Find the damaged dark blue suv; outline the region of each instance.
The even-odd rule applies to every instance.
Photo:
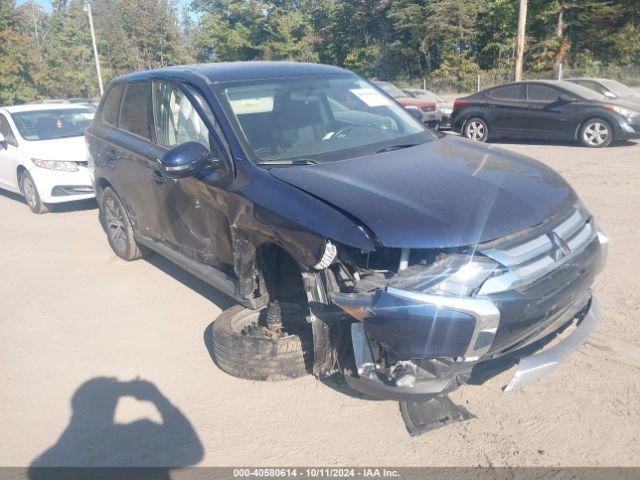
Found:
[[[112,81],[86,134],[103,225],[115,254],[129,261],[153,250],[240,302],[216,319],[211,330],[214,359],[222,370],[245,379],[271,380],[293,378],[308,372],[321,376],[341,373],[352,388],[380,398],[417,400],[453,390],[461,383],[479,383],[497,372],[519,363],[508,389],[519,387],[548,372],[587,337],[598,321],[598,306],[590,287],[605,261],[608,241],[569,185],[551,169],[531,159],[482,144],[430,131],[393,99],[362,78],[340,68],[309,64],[256,62],[175,67],[124,76]],[[549,348],[548,342],[558,336],[562,339]]]

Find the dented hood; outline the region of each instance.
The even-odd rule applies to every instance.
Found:
[[[568,211],[578,201],[572,189],[556,172],[535,160],[491,146],[469,141],[458,137],[447,137],[421,145],[380,154],[321,164],[270,169],[272,175],[322,200],[353,217],[373,232],[379,242],[388,247],[417,248],[441,248],[474,245],[531,228]]]

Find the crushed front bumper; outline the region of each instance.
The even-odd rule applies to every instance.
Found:
[[[592,297],[589,309],[584,317],[575,327],[568,336],[555,345],[536,354],[520,358],[518,362],[518,367],[513,377],[505,388],[505,391],[513,391],[531,383],[554,370],[557,365],[583,343],[595,328],[600,318],[601,312],[600,304],[595,297]]]
[[[588,299],[588,307],[584,307],[578,312],[571,310],[563,313],[553,323],[555,330],[545,330],[521,347],[504,356],[476,362],[462,362],[452,365],[448,372],[440,377],[429,380],[417,382],[413,385],[404,387],[388,383],[371,370],[368,375],[363,375],[361,370],[358,375],[345,374],[346,383],[353,389],[377,398],[401,401],[417,401],[427,399],[437,394],[448,393],[464,383],[482,383],[496,374],[517,364],[516,372],[504,390],[511,391],[521,388],[550,373],[565,358],[580,346],[596,327],[600,317],[600,305],[596,298],[592,296]],[[362,323],[353,323],[352,328],[352,339],[357,365],[373,365],[373,359],[367,345]],[[483,372],[481,382],[473,378],[476,368]],[[548,348],[544,347],[558,336],[562,337],[558,342]]]

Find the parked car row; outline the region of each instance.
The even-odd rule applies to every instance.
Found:
[[[87,181],[92,181],[107,239],[116,256],[132,261],[155,251],[239,302],[215,320],[210,338],[217,366],[235,376],[257,380],[280,380],[312,373],[321,376],[342,374],[351,388],[379,398],[415,401],[450,392],[465,383],[480,383],[517,363],[518,367],[506,390],[518,389],[547,373],[587,338],[599,320],[599,308],[590,286],[605,264],[608,240],[570,186],[553,170],[525,157],[455,136],[436,133],[423,125],[437,101],[415,97],[380,83],[375,85],[343,69],[323,65],[269,62],[186,65],[115,78],[109,85],[97,111],[66,105],[16,107],[0,110],[4,138],[0,157],[6,189],[23,192],[32,210],[40,212],[47,201],[89,195]],[[457,101],[452,118],[455,129],[475,131],[482,126],[492,135],[499,115],[489,116],[487,111],[503,108],[515,119],[519,105],[546,83],[521,83],[494,89]],[[582,87],[572,84],[563,98],[548,99],[552,103],[582,105]],[[89,157],[76,144],[83,130],[89,150]],[[560,343],[535,354],[562,333]],[[552,108],[540,105],[540,116]]]
[[[554,80],[518,82],[491,88],[455,100],[452,116],[452,129],[470,139],[484,142],[491,138],[528,138],[574,140],[587,147],[605,147],[616,141],[640,138],[640,111],[638,103],[626,98],[613,98],[581,85],[579,80],[574,82]]]

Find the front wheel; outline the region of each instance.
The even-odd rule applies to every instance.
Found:
[[[313,336],[301,306],[294,304],[271,302],[268,308],[259,311],[247,309],[238,305],[225,310],[213,323],[211,334],[213,356],[219,368],[229,374],[239,378],[263,381],[276,381],[298,378],[312,371],[313,365]]]
[[[613,133],[611,125],[606,120],[598,118],[593,118],[585,121],[580,130],[580,140],[583,146],[594,148],[602,148],[610,145],[613,139]]]
[[[469,139],[482,142],[486,142],[488,138],[489,130],[488,125],[485,120],[478,117],[473,117],[466,122],[464,129],[464,136]]]
[[[27,204],[33,213],[40,214],[46,213],[50,210],[41,200],[38,190],[32,177],[27,170],[20,175],[20,187],[22,194],[23,194]]]

